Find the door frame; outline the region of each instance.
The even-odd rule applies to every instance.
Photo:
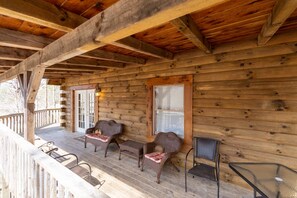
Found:
[[[90,94],[93,94],[94,100],[95,102],[95,89],[89,89],[85,90],[76,90],[75,93],[75,97],[76,101],[75,106],[75,131],[80,132],[85,132],[85,130],[92,126],[89,126],[90,122],[90,110],[91,112],[90,106],[90,102],[92,101],[90,97]],[[79,105],[78,96],[80,93],[82,96],[81,100],[84,100],[84,108],[83,106],[84,112],[84,120],[85,128],[83,128],[79,127],[79,119],[80,119],[78,114],[79,108],[78,110]],[[94,105],[95,107],[95,103],[94,101]],[[91,116],[94,117],[94,116],[95,115]],[[95,120],[94,121],[95,123]]]
[[[67,128],[69,131],[74,132],[75,132],[76,118],[76,106],[75,91],[80,90],[96,89],[97,86],[98,88],[98,84],[90,84],[88,85],[82,85],[69,87],[69,89],[71,97],[70,110],[71,120]],[[95,96],[94,107],[94,118],[95,124],[99,117],[99,111],[98,113],[99,107],[99,97],[97,96]],[[67,127],[67,122],[66,125]]]

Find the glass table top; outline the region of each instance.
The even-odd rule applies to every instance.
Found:
[[[233,170],[241,177],[259,193],[264,197],[275,198],[297,198],[297,172],[285,166],[279,164],[273,163],[230,163],[229,166]]]

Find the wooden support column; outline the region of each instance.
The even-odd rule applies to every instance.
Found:
[[[35,104],[35,100],[45,69],[45,67],[41,66],[37,66],[39,67],[34,68],[32,72],[28,71],[23,74],[18,75],[18,80],[20,84],[21,89],[24,100],[24,138],[33,144],[34,144],[34,142],[35,136],[34,138],[35,130],[35,121],[34,116]]]
[[[35,131],[34,133],[35,127],[35,122],[34,115],[35,105],[36,104],[32,103],[25,102],[24,111],[24,137],[25,139],[33,144],[34,144],[34,137]]]

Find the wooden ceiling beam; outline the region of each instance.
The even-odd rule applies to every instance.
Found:
[[[0,14],[1,14],[15,18],[20,19],[47,27],[50,27],[62,31],[67,32],[71,31],[78,26],[88,20],[83,17],[68,11],[59,8],[52,4],[45,1],[35,0],[0,0]]]
[[[196,11],[202,10],[225,2],[229,0],[174,0],[166,1],[152,0],[148,1],[138,0],[121,0],[111,6],[102,12],[93,17],[75,29],[34,54],[0,76],[0,82],[2,82],[13,78],[26,71],[31,70],[40,65],[47,67],[68,59],[96,49],[100,43],[112,43],[137,33],[165,23],[174,19]]]
[[[0,46],[1,46],[26,49],[33,50],[39,50],[43,48],[49,44],[55,40],[47,38],[40,36],[38,36],[21,32],[2,28],[0,28]]]
[[[10,0],[0,1],[0,14],[1,14],[27,21],[44,26],[53,28],[61,31],[68,32],[72,31],[75,27],[88,20],[81,16],[58,8],[47,2],[40,2],[40,0],[14,0],[13,4]],[[127,38],[127,39],[118,44],[123,48],[135,51],[152,56],[160,58],[171,59],[173,58],[173,54],[170,52],[156,47],[139,40],[132,38]],[[97,47],[103,46],[105,44],[101,44]]]
[[[69,65],[86,66],[93,66],[111,68],[121,68],[125,67],[125,64],[123,63],[114,62],[102,60],[90,59],[78,57],[74,57],[74,58],[69,59],[59,63],[62,64]]]
[[[70,71],[54,70],[50,70],[47,68],[46,67],[46,72],[44,73],[53,75],[56,74],[71,74],[71,75],[75,74],[79,75],[84,74],[91,74],[95,71],[82,71],[84,72],[80,71]]]
[[[69,74],[65,73],[45,73],[44,76],[44,78],[62,78],[60,79],[71,77],[77,77],[83,75],[82,73]]]
[[[54,41],[55,40],[47,38],[40,36],[38,36],[21,32],[0,28],[0,46],[10,47],[17,48],[33,50],[40,50],[46,46]],[[113,61],[126,63],[145,64],[146,60],[142,58],[139,58],[121,54],[106,51],[98,49],[91,51],[81,55],[81,57],[91,58],[95,59],[104,60],[109,60]]]
[[[195,45],[200,49],[206,53],[211,53],[211,46],[210,44],[205,37],[201,32],[194,21],[190,15],[186,15],[171,21],[169,22],[174,26],[186,37]]]
[[[88,71],[86,72],[91,71],[89,72],[94,71],[104,71],[108,70],[105,68],[97,67],[93,67],[85,66],[87,67],[77,66],[71,66],[65,65],[57,64],[46,68],[46,71],[50,70],[63,71],[83,71],[81,72]]]
[[[174,54],[168,51],[157,47],[139,40],[134,38],[130,36],[112,43],[112,45],[123,48],[140,53],[155,57],[160,58],[171,59],[169,60],[173,59]]]
[[[20,62],[18,61],[12,61],[4,60],[0,60],[0,67],[10,67],[14,66]]]
[[[0,65],[10,64],[7,66],[12,66],[12,64],[15,63],[13,66],[14,66],[20,62],[17,61],[22,61],[30,56],[35,53],[34,51],[21,49],[6,47],[0,47]],[[75,57],[59,63],[65,65],[92,66],[112,68],[122,68],[126,65],[123,63],[115,62],[103,60],[91,59],[89,58]]]
[[[261,32],[258,36],[258,45],[265,45],[273,36],[282,25],[290,16],[296,9],[297,7],[297,1],[295,0],[278,0],[274,6],[272,12],[263,26],[261,30]]]
[[[36,51],[28,50],[19,49],[7,47],[0,47],[0,59],[3,60],[21,61],[34,54],[35,52]]]
[[[128,63],[141,64],[145,64],[146,62],[146,60],[142,58],[125,55],[117,53],[106,51],[98,49],[95,49],[95,50],[88,52],[84,54],[80,55],[80,57],[90,58],[103,60],[118,61],[116,62]]]

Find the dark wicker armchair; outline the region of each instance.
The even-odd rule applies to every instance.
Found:
[[[142,164],[142,170],[141,168],[142,172],[145,165],[146,166],[150,167],[157,172],[157,183],[160,183],[160,178],[161,172],[165,163],[169,162],[174,166],[177,171],[179,171],[179,169],[175,166],[171,160],[174,155],[178,153],[181,147],[182,141],[175,133],[171,132],[159,132],[156,137],[154,141],[150,143],[146,143],[144,146],[144,156]],[[158,151],[155,149],[159,149]]]
[[[219,191],[220,187],[219,182],[219,176],[220,172],[219,165],[220,158],[219,149],[220,142],[217,140],[212,139],[208,138],[194,137],[193,140],[193,148],[190,149],[186,155],[185,164],[185,190],[187,193],[187,173],[215,181],[217,184],[217,197],[219,197]],[[193,149],[193,167],[187,171],[187,159],[189,154]],[[214,162],[214,166],[212,166],[198,162],[199,159],[202,159]]]
[[[104,150],[105,148],[105,154],[104,156],[106,157],[109,144],[114,143],[115,143],[119,146],[117,141],[116,138],[122,133],[123,129],[123,125],[119,123],[117,123],[113,120],[108,121],[102,120],[101,120],[96,123],[95,127],[87,129],[86,131],[85,140],[85,149],[88,142],[94,145],[95,147],[95,153],[98,146],[103,148]],[[100,134],[95,134],[96,130],[100,131],[102,133]]]

